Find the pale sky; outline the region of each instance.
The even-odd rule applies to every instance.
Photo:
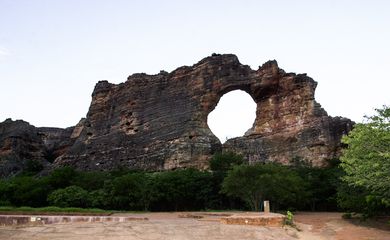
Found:
[[[208,115],[208,124],[214,135],[218,137],[222,143],[231,138],[241,136],[245,134],[245,132],[253,126],[256,116],[256,104],[252,98],[249,94],[243,91],[239,90],[235,90],[227,93],[223,95],[218,103],[217,107]]]
[[[390,1],[382,0],[317,0],[234,1],[222,0],[165,1],[97,0],[0,0],[0,122],[8,118],[25,120],[36,126],[68,127],[76,124],[87,112],[95,83],[99,80],[108,80],[113,83],[124,82],[129,74],[140,72],[155,74],[162,70],[171,71],[183,65],[191,65],[214,53],[232,53],[237,55],[241,63],[250,65],[254,70],[268,60],[275,59],[286,72],[306,73],[318,83],[316,98],[331,116],[343,116],[359,122],[365,114],[372,114],[372,110],[390,102]],[[226,124],[224,136],[231,136],[232,126]],[[226,121],[217,124],[222,126]]]

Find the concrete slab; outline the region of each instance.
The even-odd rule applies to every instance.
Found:
[[[145,221],[149,218],[141,217],[115,216],[50,216],[44,215],[40,216],[36,215],[30,216],[32,215],[0,215],[0,226],[19,225],[23,225],[27,224],[32,225],[37,225],[59,223],[65,223],[88,222],[92,223],[97,222],[119,222],[140,221]]]
[[[248,225],[264,226],[273,227],[282,227],[284,224],[285,216],[281,214],[273,213],[239,213],[241,214],[236,214],[226,217],[220,219],[221,223],[227,224]]]

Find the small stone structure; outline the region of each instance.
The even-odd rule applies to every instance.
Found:
[[[275,227],[280,227],[284,225],[285,216],[281,214],[273,213],[245,213],[243,214],[235,214],[231,216],[227,217],[221,218],[220,222],[226,224],[248,225],[264,226]]]
[[[264,201],[264,205],[263,203],[264,207],[264,213],[270,213],[270,206],[269,201]]]
[[[78,222],[119,222],[140,221],[144,221],[149,220],[146,218],[138,217],[126,217],[114,216],[116,217],[108,216],[50,216],[46,215],[42,216],[36,215],[37,216],[23,215],[0,215],[0,226],[15,225],[21,225],[30,224],[34,225],[49,224],[59,223]]]

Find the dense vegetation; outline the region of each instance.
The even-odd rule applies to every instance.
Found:
[[[353,212],[362,212],[367,216],[381,214],[389,212],[390,204],[390,108],[384,105],[383,109],[376,109],[376,115],[367,118],[365,123],[356,124],[353,130],[346,136],[341,141],[348,146],[344,150],[341,159],[341,166],[346,174],[342,177],[343,183],[339,190],[339,203],[341,207]]]
[[[120,210],[175,211],[182,210],[229,209],[258,209],[261,205],[261,201],[266,199],[271,200],[273,210],[282,209],[330,210],[336,209],[336,192],[337,178],[333,177],[340,171],[334,167],[327,169],[320,169],[303,166],[287,167],[275,164],[263,164],[251,166],[243,165],[241,157],[233,154],[216,154],[212,161],[212,171],[201,171],[193,169],[189,169],[161,172],[152,172],[121,170],[109,172],[81,172],[68,167],[57,169],[46,176],[38,176],[33,172],[29,172],[7,179],[0,180],[0,206],[21,206],[42,207],[47,206],[93,208]],[[248,196],[256,196],[256,201],[251,201]]]
[[[132,171],[124,169],[108,172],[81,172],[68,167],[57,169],[46,176],[38,176],[37,173],[41,171],[41,167],[33,162],[26,172],[8,179],[0,180],[0,206],[19,206],[42,207],[48,206],[65,207],[95,208],[115,210],[167,211],[221,209],[246,209],[259,210],[263,200],[270,200],[272,210],[302,210],[325,211],[345,210],[351,212],[363,213],[365,217],[376,214],[389,213],[390,201],[390,110],[386,107],[378,111],[378,115],[367,119],[367,123],[357,125],[342,142],[347,145],[340,162],[336,160],[330,162],[328,168],[315,168],[308,166],[303,159],[294,158],[289,167],[270,163],[266,164],[248,165],[244,164],[241,156],[232,153],[216,154],[210,162],[211,171],[204,171],[189,169],[161,172]]]

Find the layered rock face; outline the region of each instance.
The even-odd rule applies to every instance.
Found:
[[[4,177],[13,175],[23,170],[27,167],[28,161],[35,161],[43,166],[47,166],[66,151],[69,146],[73,145],[74,140],[70,137],[74,129],[73,127],[65,129],[57,128],[37,128],[24,121],[20,120],[15,121],[8,119],[1,123],[0,124],[0,177]]]
[[[351,129],[352,123],[349,119],[329,117],[314,99],[314,93],[317,83],[303,74],[286,73],[278,67],[276,61],[269,61],[255,71],[248,66],[242,65],[234,55],[214,55],[204,59],[190,67],[185,66],[177,69],[170,73],[162,72],[156,75],[136,74],[129,76],[127,82],[116,85],[103,80],[97,84],[92,95],[92,102],[79,136],[73,146],[54,162],[58,165],[71,165],[84,169],[111,169],[118,166],[156,170],[161,170],[191,167],[206,168],[209,160],[214,152],[221,150],[222,146],[207,126],[207,116],[216,106],[221,96],[230,91],[240,89],[251,95],[257,105],[256,119],[252,129],[247,132],[244,137],[229,140],[223,147],[225,151],[234,151],[240,153],[250,162],[265,162],[272,161],[286,163],[299,159],[316,166],[326,165],[328,160],[339,156],[340,150],[340,137]]]
[[[316,166],[325,166],[328,160],[339,156],[341,147],[339,139],[351,129],[353,122],[344,118],[331,118],[314,99],[314,93],[317,83],[304,74],[287,73],[280,69],[275,61],[270,61],[264,64],[257,70],[253,70],[248,66],[242,65],[234,55],[221,55],[213,54],[194,65],[181,67],[169,73],[163,71],[156,75],[136,74],[129,76],[126,82],[117,85],[104,81],[98,82],[92,94],[92,102],[87,115],[78,125],[67,132],[68,138],[64,144],[55,140],[55,166],[69,165],[88,170],[110,170],[119,166],[155,170],[195,167],[202,169],[207,168],[209,160],[214,152],[222,150],[241,153],[249,163],[274,161],[287,164],[298,159]],[[210,130],[207,124],[207,116],[216,106],[220,98],[226,93],[233,90],[242,90],[251,95],[257,105],[256,119],[252,128],[242,137],[229,140],[223,146]],[[46,147],[53,146],[53,141],[40,137]],[[51,134],[51,139],[64,139],[62,134]]]

